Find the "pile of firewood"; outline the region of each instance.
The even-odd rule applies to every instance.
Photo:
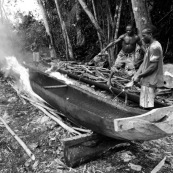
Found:
[[[63,62],[63,66],[61,63],[61,69],[69,72],[76,75],[87,79],[92,80],[96,82],[106,84],[108,80],[110,74],[110,70],[106,68],[91,66],[80,64],[82,65],[72,62]],[[120,72],[116,72],[112,79],[112,86],[115,86],[119,88],[123,88],[125,85],[125,84],[129,82],[131,77],[127,75],[124,71],[118,71]]]
[[[51,68],[55,71],[58,69],[64,70],[81,78],[89,79],[90,80],[95,82],[104,84],[106,85],[110,74],[110,70],[106,68],[93,66],[89,66],[88,64],[83,64],[71,61],[59,61],[58,63],[54,63]],[[121,90],[123,90],[126,84],[130,82],[131,81],[131,77],[122,69],[115,73],[111,80],[112,86]],[[173,103],[173,99],[172,95],[173,95],[172,89],[169,89],[164,87],[157,90],[156,95],[156,99],[161,102],[164,102],[170,105],[172,105]],[[133,85],[131,88],[128,88],[128,92],[137,94],[138,96],[140,93],[140,86]]]

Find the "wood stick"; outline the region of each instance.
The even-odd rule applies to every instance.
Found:
[[[125,94],[125,105],[129,104],[128,103],[128,96],[126,92]]]
[[[95,81],[98,83],[106,83],[106,81]]]
[[[73,127],[74,130],[75,128],[75,130],[87,133],[91,133],[93,131],[86,129],[79,128],[77,127]]]
[[[44,108],[45,109],[46,109],[50,112],[51,112],[52,115],[56,116],[56,118],[59,118],[57,119],[62,120],[61,117],[56,114],[54,109],[50,108],[43,104],[41,104],[32,100],[33,99],[30,99],[22,95],[22,97],[31,102],[34,104],[35,104]],[[63,115],[59,113],[59,114],[63,116]]]
[[[156,173],[160,171],[160,169],[164,166],[166,159],[166,155],[159,163],[151,172],[152,173]]]
[[[75,127],[72,129],[77,129],[75,130],[87,133],[91,133],[91,130],[83,129]],[[54,111],[50,110],[48,111],[51,111],[51,115],[52,113],[55,117],[56,118],[60,119],[61,120],[62,120]],[[35,102],[35,104],[39,104],[40,107],[41,106],[46,106],[44,108],[49,108],[47,106],[43,105],[40,105],[40,104]],[[61,114],[61,116],[65,117],[64,116],[64,115]],[[25,99],[28,99],[26,96]],[[28,100],[33,101],[31,99]]]
[[[89,70],[87,66],[83,65],[76,65],[74,66],[80,67],[86,71],[91,74],[93,74],[93,72]]]
[[[114,75],[113,79],[116,79],[117,78],[125,80],[130,81],[130,79],[122,78],[124,77],[116,76]]]
[[[68,86],[66,85],[56,85],[52,86],[45,86],[42,88],[48,89],[59,88],[63,88]]]
[[[24,105],[26,104],[25,100],[22,98],[21,97],[17,89],[9,82],[8,83],[16,92],[18,96]]]
[[[31,159],[34,160],[35,160],[35,156],[34,155],[26,145],[14,132],[7,124],[1,116],[0,119],[4,125],[11,134],[23,148]],[[5,114],[7,114],[6,111]]]
[[[4,105],[0,105],[0,108],[14,108],[12,106]]]
[[[50,111],[54,111],[55,110],[47,106],[42,103],[42,104],[31,99],[23,95],[21,95],[21,97],[33,103],[43,107],[48,110]]]
[[[55,117],[50,113],[47,111],[42,107],[38,105],[31,103],[33,105],[41,110],[43,110],[41,111],[45,113],[45,114],[56,122],[62,127],[71,133],[77,134],[79,135],[82,134],[76,131],[72,128],[68,126],[59,119]]]
[[[38,106],[42,107],[43,105],[43,108],[47,108],[45,109],[49,108],[50,107],[48,107],[44,105],[39,104],[39,103],[35,102],[34,101],[24,96],[21,96],[28,100],[32,102],[33,101],[34,104],[32,105],[37,104],[39,105]],[[91,130],[83,129],[75,127],[72,129],[77,129],[75,130],[87,133],[91,133]],[[55,116],[55,118],[56,118],[62,121],[61,117],[60,117],[55,113],[53,109],[50,108],[50,109],[48,109],[51,113],[51,114]],[[64,116],[64,115],[61,114],[61,116],[65,117]],[[48,111],[48,113],[49,113],[49,112]]]
[[[124,84],[123,86],[121,83],[114,79],[113,81],[112,79],[112,83],[114,83],[120,87],[124,88]]]
[[[29,98],[23,95],[21,97],[22,97],[27,100],[34,103],[34,104],[36,104],[45,108],[45,109],[47,109],[49,112],[51,112],[52,115],[56,116],[57,118],[61,119],[61,117],[60,116],[65,117],[66,116],[59,112],[57,112],[57,110],[53,109],[45,105],[44,105],[44,103],[43,104],[34,101],[34,100],[30,99]],[[56,114],[59,114],[59,115]],[[46,102],[46,101],[45,101]],[[59,116],[60,115],[60,116]]]
[[[129,80],[127,79],[116,79],[117,81],[122,82],[129,82]]]

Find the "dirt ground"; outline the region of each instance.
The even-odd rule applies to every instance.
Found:
[[[13,89],[3,77],[0,77],[0,93],[1,97],[0,101],[1,115],[11,128],[25,143],[36,157],[36,161],[31,161],[30,159],[23,149],[14,138],[1,123],[0,126],[0,173],[72,173],[133,173],[137,172],[146,173],[150,173],[160,161],[166,157],[165,161],[158,173],[173,173],[173,136],[157,140],[143,142],[139,144],[133,142],[126,147],[111,150],[98,159],[82,165],[73,169],[64,165],[63,152],[63,148],[60,139],[64,138],[68,136],[68,132],[63,129],[53,121],[48,118],[45,114],[36,108],[27,101],[25,101],[19,97]],[[7,115],[3,114],[6,110]]]

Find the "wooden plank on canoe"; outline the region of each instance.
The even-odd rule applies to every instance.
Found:
[[[45,89],[49,89],[58,88],[63,88],[68,86],[66,85],[55,85],[51,86],[44,86]]]

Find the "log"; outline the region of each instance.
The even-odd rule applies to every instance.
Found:
[[[78,166],[82,164],[96,159],[103,155],[106,152],[120,144],[124,144],[125,142],[117,140],[116,140],[106,137],[96,134],[88,134],[84,135],[81,135],[74,137],[61,140],[62,144],[63,142],[64,150],[64,157],[66,165],[73,168]]]
[[[84,142],[85,142],[98,139],[99,137],[98,135],[94,134],[83,134],[85,135],[80,135],[69,138],[61,139],[61,143],[62,142],[64,147],[68,147],[78,145]]]
[[[158,92],[157,91],[156,96],[159,96],[171,94],[173,93],[170,91],[160,91],[162,92]]]

